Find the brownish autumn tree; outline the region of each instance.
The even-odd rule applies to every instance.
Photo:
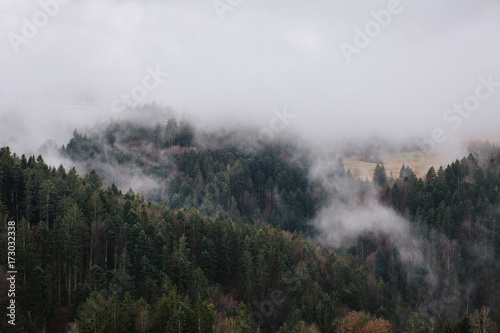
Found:
[[[390,323],[386,320],[381,318],[377,318],[372,316],[368,313],[364,312],[351,311],[345,317],[341,319],[338,323],[339,328],[342,333],[392,333],[392,327]]]

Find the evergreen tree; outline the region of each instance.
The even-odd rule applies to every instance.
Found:
[[[374,171],[373,176],[373,182],[379,186],[382,186],[386,184],[387,182],[387,174],[385,168],[383,164],[381,165],[377,164]]]

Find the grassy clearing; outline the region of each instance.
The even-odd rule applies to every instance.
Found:
[[[452,162],[454,159],[448,157],[435,154],[433,155],[427,155],[419,151],[414,152],[389,154],[380,157],[387,172],[389,179],[392,171],[393,178],[398,178],[402,164],[409,165],[418,177],[424,176],[432,165],[437,169],[441,166],[445,166]],[[360,155],[344,159],[345,170],[350,169],[354,177],[358,178],[371,180],[372,178],[376,163],[360,161]]]

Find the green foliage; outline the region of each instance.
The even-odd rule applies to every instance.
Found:
[[[90,268],[89,275],[89,282],[91,290],[95,291],[99,291],[105,288],[105,272],[100,266],[94,265]]]
[[[70,308],[82,332],[180,331],[191,332],[212,332],[217,327],[244,332],[253,331],[249,318],[250,313],[263,311],[250,303],[261,302],[271,297],[276,311],[261,325],[261,329],[277,328],[287,321],[290,312],[296,315],[294,324],[311,316],[324,329],[334,317],[332,297],[323,291],[326,286],[323,275],[333,282],[335,270],[319,273],[316,253],[319,248],[310,240],[305,240],[297,234],[291,239],[285,232],[265,224],[259,227],[239,221],[235,224],[228,214],[217,214],[215,220],[203,215],[194,207],[187,211],[147,203],[131,189],[124,195],[113,185],[106,189],[95,171],[82,178],[72,169],[66,174],[63,169],[50,169],[40,157],[36,163],[32,156],[19,171],[24,175],[16,180],[15,188],[25,188],[33,180],[43,189],[43,183],[54,184],[41,195],[30,198],[21,198],[20,202],[30,202],[32,208],[22,210],[18,233],[19,241],[20,268],[26,272],[26,281],[20,280],[19,292],[24,303],[20,308],[20,316],[31,316],[29,331],[45,325],[53,318],[55,309]],[[251,168],[236,154],[224,154],[225,162],[238,164],[229,174],[224,174],[225,167],[221,163],[213,177],[215,182],[229,185],[232,176],[237,181],[234,191],[239,192],[238,183],[244,185],[246,176],[240,179],[241,175],[251,172]],[[13,169],[20,168],[12,155],[6,155],[4,150],[3,161]],[[357,267],[338,264],[345,271],[348,280],[356,275]],[[4,204],[10,216],[16,215],[17,209]],[[284,303],[277,295],[294,298],[292,303]],[[282,178],[283,186],[293,186],[287,183],[290,178]],[[213,292],[214,288],[221,291],[217,298]],[[334,253],[327,250],[329,257],[335,258]],[[356,278],[357,283],[363,284],[363,278]],[[246,303],[239,306],[233,299]]]
[[[374,171],[373,178],[373,182],[377,184],[378,186],[382,186],[386,184],[387,182],[387,174],[384,165],[379,165],[377,162],[377,164]]]
[[[53,330],[56,310],[69,309],[82,332],[232,332],[313,331],[330,332],[333,324],[349,311],[364,311],[390,321],[396,331],[421,332],[432,327],[441,332],[468,332],[473,327],[491,327],[491,316],[483,305],[493,308],[500,289],[496,261],[500,249],[499,204],[500,173],[498,155],[463,159],[437,171],[430,169],[425,178],[417,178],[407,166],[400,178],[388,184],[389,194],[383,199],[411,221],[410,230],[427,245],[418,255],[426,262],[426,268],[403,259],[412,253],[403,252],[391,237],[364,235],[343,252],[319,246],[296,230],[304,230],[306,218],[314,216],[314,186],[306,180],[307,167],[283,162],[288,151],[278,146],[250,154],[231,149],[221,150],[204,147],[178,149],[178,169],[168,183],[181,200],[178,207],[172,207],[171,192],[161,205],[146,200],[131,189],[124,194],[113,185],[106,187],[96,171],[81,178],[74,169],[48,167],[41,157],[18,158],[7,148],[0,149],[0,211],[9,219],[18,220],[17,236],[19,317],[25,331]],[[174,134],[168,144],[158,129],[154,135],[136,128],[134,140],[146,140],[150,134],[157,147],[173,147],[177,142]],[[0,228],[0,256],[6,258],[6,233]],[[124,139],[116,134],[108,144],[116,146]],[[428,283],[426,269],[432,270],[433,284]],[[85,149],[85,137],[79,136],[80,149]],[[472,316],[459,318],[467,308]],[[272,218],[274,226],[266,222],[266,217]],[[0,297],[0,305],[5,307],[5,300]],[[3,318],[0,329],[7,327]],[[7,274],[1,266],[0,276]],[[442,320],[432,321],[438,314]],[[171,123],[172,130],[180,129]]]
[[[106,305],[106,301],[103,296],[96,291],[93,291],[90,295],[86,302],[83,305],[81,311],[77,320],[78,327],[82,333],[101,332],[105,332],[107,318],[105,317],[106,313],[103,311]]]
[[[146,198],[158,202],[164,202],[175,209],[197,207],[203,215],[215,216],[220,212],[226,212],[234,219],[242,218],[248,221],[262,219],[291,231],[309,231],[305,222],[316,214],[321,197],[311,194],[319,187],[310,183],[307,178],[308,164],[303,161],[291,163],[296,152],[285,145],[270,145],[261,144],[256,150],[246,151],[226,142],[236,142],[236,134],[213,136],[202,133],[196,133],[191,124],[185,120],[177,121],[174,117],[165,122],[147,126],[126,122],[113,123],[98,134],[82,135],[75,131],[69,144],[61,150],[64,155],[78,162],[83,162],[102,172],[104,182],[108,182],[116,176],[105,171],[103,161],[116,165],[123,170],[128,170],[133,174],[138,167],[148,176],[166,180],[160,188],[146,193]],[[95,177],[95,170],[83,179],[89,191],[94,192],[100,185]],[[147,106],[143,112],[155,113],[152,106]],[[204,137],[199,140],[193,140],[195,134]],[[46,183],[44,194],[51,187]],[[153,152],[149,147],[156,147]]]
[[[375,258],[375,268],[374,275],[377,280],[380,279],[387,282],[388,280],[388,276],[387,272],[386,261],[383,253],[382,252],[381,248],[379,247],[376,253]]]

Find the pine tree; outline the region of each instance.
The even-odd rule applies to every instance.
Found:
[[[373,176],[373,182],[379,186],[382,186],[386,184],[387,182],[387,174],[385,168],[383,164],[381,165],[377,164],[374,171]]]
[[[106,306],[106,302],[103,296],[96,291],[93,291],[90,295],[86,302],[83,305],[80,313],[76,321],[78,325],[79,330],[83,333],[87,333],[104,332],[105,330],[107,318],[106,317],[106,312],[104,311]]]
[[[380,247],[379,246],[375,255],[375,270],[374,275],[377,280],[381,278],[383,280],[388,282],[388,280],[386,262],[384,255]]]
[[[200,333],[210,333],[214,332],[215,326],[215,312],[213,304],[210,304],[204,301],[199,297],[194,307],[195,327],[195,332]]]

